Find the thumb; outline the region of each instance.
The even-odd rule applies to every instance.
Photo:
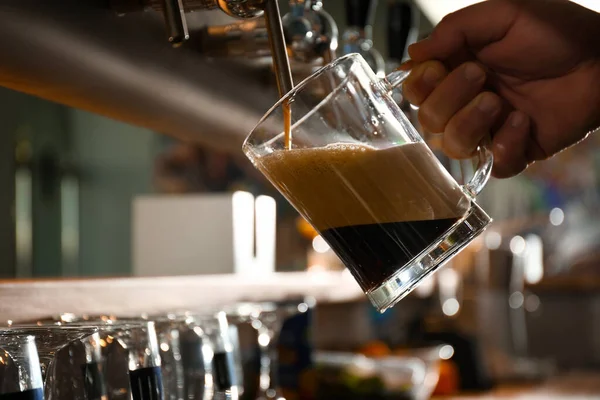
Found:
[[[479,50],[486,46],[502,39],[509,30],[517,16],[518,10],[516,3],[520,0],[487,0],[462,9],[447,15],[435,28],[428,38],[409,46],[408,51],[410,58],[417,63],[435,59],[442,61],[454,58],[459,55]]]

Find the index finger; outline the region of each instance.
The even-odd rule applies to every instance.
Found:
[[[503,38],[510,28],[517,15],[518,8],[513,5],[511,0],[487,0],[449,14],[436,26],[430,37],[409,46],[408,51],[410,58],[418,63],[434,59],[443,61],[473,49],[478,50]]]

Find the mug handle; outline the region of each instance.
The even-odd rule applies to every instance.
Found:
[[[482,191],[490,176],[493,164],[493,154],[489,149],[489,137],[486,137],[479,145],[477,149],[478,164],[476,171],[471,179],[467,184],[463,185],[463,188],[473,199]],[[401,86],[409,75],[411,71],[402,69],[397,70],[392,72],[384,78],[384,84],[389,92],[393,90],[401,90]]]

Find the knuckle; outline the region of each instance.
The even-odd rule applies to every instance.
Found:
[[[458,15],[456,11],[446,15],[441,19],[433,33],[440,33],[446,26],[451,25],[456,21]]]
[[[461,116],[456,116],[448,123],[443,136],[445,147],[449,149],[453,153],[454,157],[460,159],[472,157],[476,151],[479,143],[486,133],[480,126],[469,121],[469,119]]]
[[[450,133],[457,138],[455,139],[462,143],[465,147],[469,147],[475,149],[480,140],[486,134],[486,130],[478,123],[474,119],[464,115],[463,113],[459,113],[450,120],[446,128],[446,133]]]

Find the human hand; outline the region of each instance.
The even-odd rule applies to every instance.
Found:
[[[409,47],[409,53],[413,70],[404,85],[404,94],[408,101],[419,106],[419,119],[424,128],[434,133],[443,133],[443,148],[448,155],[457,158],[470,158],[484,137],[491,136],[494,160],[493,175],[502,178],[518,174],[534,161],[545,159],[579,141],[600,124],[600,15],[567,0],[488,0],[450,14],[440,22],[430,37]]]

